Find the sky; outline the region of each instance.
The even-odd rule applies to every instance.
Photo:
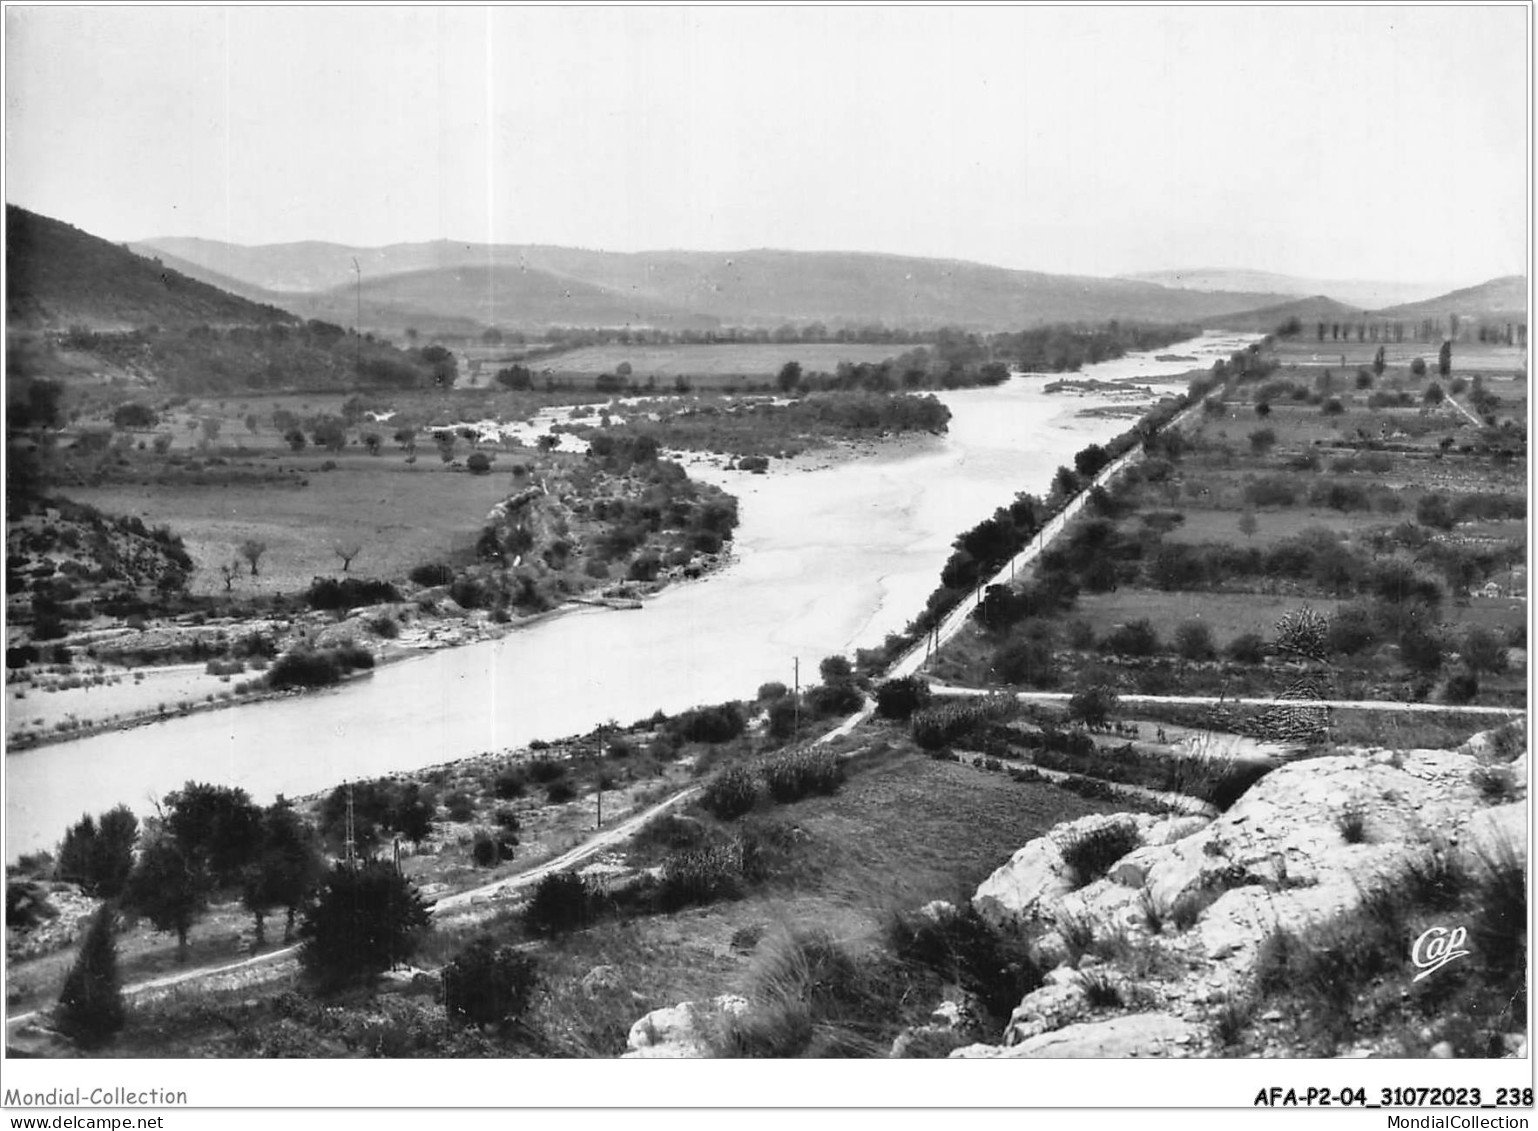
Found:
[[[1183,267],[1237,267],[1327,278],[1467,284],[1527,270],[1529,144],[1527,7],[1083,7],[519,8],[7,7],[5,14],[5,199],[113,240],[190,235],[247,244],[318,240],[366,246],[434,239],[567,245],[610,250],[775,248],[872,251],[974,260],[1016,268],[1099,275]]]

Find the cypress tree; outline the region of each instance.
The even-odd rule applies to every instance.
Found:
[[[105,1044],[124,1025],[125,1017],[118,972],[116,944],[113,932],[115,909],[111,904],[103,904],[93,917],[75,962],[66,979],[60,996],[57,1020],[59,1030],[85,1049]]]

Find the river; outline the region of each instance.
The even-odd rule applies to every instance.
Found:
[[[636,612],[583,608],[506,636],[382,667],[370,677],[331,691],[222,709],[10,754],[5,759],[5,859],[54,845],[70,822],[124,802],[142,816],[153,811],[151,800],[191,779],[240,786],[263,804],[279,792],[295,797],[339,783],[587,731],[608,720],[629,723],[654,713],[753,695],[764,681],[790,682],[799,657],[803,683],[814,681],[820,659],[876,645],[912,620],[935,584],[953,538],[1023,491],[1044,494],[1057,467],[1089,442],[1102,442],[1129,426],[1128,418],[1078,416],[1079,410],[1109,403],[1106,397],[1044,394],[1040,376],[1017,376],[1001,387],[940,393],[953,413],[947,436],[895,452],[811,470],[786,469],[766,476],[690,468],[740,496],[740,519],[732,564],[708,578],[667,589]],[[1158,350],[1199,360],[1161,362],[1145,353],[1085,368],[1079,378],[1169,378],[1227,356],[1249,338],[1210,336]]]

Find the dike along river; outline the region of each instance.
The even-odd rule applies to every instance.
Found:
[[[153,812],[151,800],[192,780],[242,786],[261,804],[280,792],[295,797],[337,784],[579,733],[611,720],[626,724],[653,714],[753,695],[768,680],[790,684],[799,657],[803,684],[816,680],[819,660],[878,644],[920,612],[956,537],[1022,491],[1044,494],[1056,469],[1087,443],[1105,441],[1130,425],[1128,417],[1078,417],[1081,410],[1110,402],[1106,397],[1042,393],[1050,378],[1018,375],[1001,387],[939,393],[953,413],[947,435],[901,452],[838,463],[818,470],[787,469],[760,477],[691,467],[691,472],[722,484],[742,500],[733,563],[709,578],[667,589],[638,611],[587,609],[560,615],[504,637],[395,663],[341,689],[202,713],[12,754],[5,757],[5,857],[55,846],[69,823],[124,802],[142,817]],[[1171,378],[1229,355],[1249,338],[1207,336],[1157,351],[1198,360],[1158,362],[1148,353],[1085,368],[1078,378]]]

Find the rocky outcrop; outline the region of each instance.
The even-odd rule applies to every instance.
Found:
[[[1035,939],[1036,958],[1044,966],[1063,964],[1015,1010],[997,1046],[970,1046],[952,1056],[1096,1056],[1175,1055],[1198,1049],[1205,1037],[1191,1026],[1248,984],[1261,942],[1278,924],[1297,929],[1352,909],[1377,885],[1432,853],[1459,853],[1470,866],[1511,854],[1526,861],[1526,804],[1526,776],[1525,723],[1474,738],[1457,750],[1354,750],[1280,766],[1214,820],[1158,819],[1145,815],[1098,815],[1059,825],[1022,848],[975,891],[974,908],[998,928],[1024,930]],[[1138,1012],[1104,1020],[1082,1020],[1090,1011],[1073,965],[1079,965],[1090,937],[1159,974],[1139,987]],[[1137,830],[1136,846],[1110,865],[1105,876],[1078,888],[1062,853],[1063,845],[1116,821]]]
[[[951,1058],[1051,1058],[1055,1059],[1168,1057],[1184,1055],[1199,1040],[1199,1032],[1189,1023],[1162,1013],[1136,1013],[1068,1025],[1009,1047],[976,1045],[954,1051]]]
[[[709,1033],[711,1024],[729,1016],[739,1016],[748,1010],[746,998],[734,995],[721,995],[704,1004],[686,1002],[652,1011],[635,1022],[628,1034],[626,1058],[704,1058],[709,1056]]]

